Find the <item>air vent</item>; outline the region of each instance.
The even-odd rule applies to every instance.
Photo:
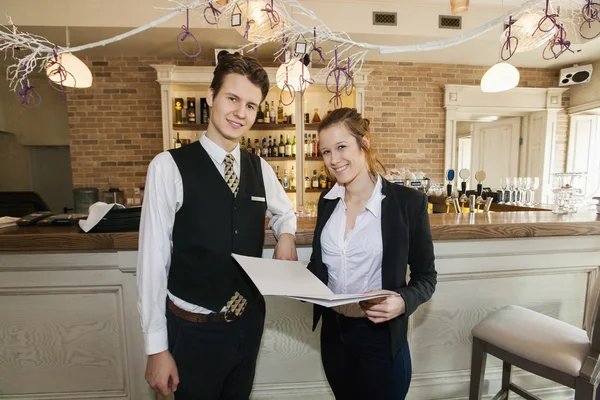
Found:
[[[457,16],[439,15],[439,28],[442,29],[462,29],[462,18],[461,16]]]
[[[373,12],[373,25],[396,26],[397,26],[397,13],[395,12]]]

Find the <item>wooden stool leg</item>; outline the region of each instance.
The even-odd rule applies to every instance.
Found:
[[[581,379],[576,379],[575,396],[575,400],[596,400],[594,399],[596,392],[594,385]]]
[[[485,373],[485,369],[487,354],[484,350],[484,342],[477,338],[473,338],[471,370],[470,385],[469,400],[481,400]]]

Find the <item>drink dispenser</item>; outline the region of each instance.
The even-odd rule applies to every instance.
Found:
[[[123,205],[125,205],[124,200],[125,202],[125,199],[124,192],[120,190],[117,188],[111,188],[107,191],[103,192],[103,194],[104,202],[109,204],[113,203],[117,203]]]

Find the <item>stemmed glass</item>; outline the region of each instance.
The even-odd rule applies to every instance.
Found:
[[[517,183],[519,192],[519,199],[517,203],[517,204],[521,206],[525,205],[526,201],[526,197],[527,181],[525,177],[519,177],[515,179],[517,179]]]
[[[498,204],[505,204],[504,200],[505,196],[505,192],[507,187],[507,179],[506,177],[502,177],[500,181],[500,186],[502,194],[501,193],[500,202],[499,200]]]
[[[539,203],[536,203],[534,198],[535,196],[535,191],[538,190],[540,184],[539,179],[539,177],[533,177],[531,181],[530,192],[531,190],[531,195],[529,204],[530,206],[534,206],[538,204]]]
[[[508,203],[507,201],[506,204],[508,205],[512,205],[514,204],[512,200],[513,193],[515,189],[515,182],[513,178],[507,178],[507,189],[509,193]]]

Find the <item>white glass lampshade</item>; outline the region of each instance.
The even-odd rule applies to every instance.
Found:
[[[518,85],[520,77],[519,71],[513,66],[507,63],[497,63],[488,70],[484,75],[481,81],[481,87],[482,91],[492,93],[510,90]]]
[[[543,12],[537,11],[528,11],[518,18],[518,20],[511,26],[511,36],[518,38],[518,44],[515,51],[518,52],[525,52],[530,51],[547,44],[554,34],[556,29],[548,18],[542,25],[543,31],[538,29],[538,25],[540,21],[544,16]],[[506,42],[508,29],[507,27],[500,36],[501,46]]]
[[[308,86],[310,78],[310,73],[308,68],[304,67],[302,63],[299,59],[293,58],[288,62],[281,65],[278,69],[276,75],[277,86],[283,90],[286,79],[286,67],[287,69],[287,83],[296,91],[304,90]]]
[[[60,85],[61,84],[66,87],[86,88],[91,86],[93,81],[92,73],[86,65],[77,57],[70,53],[60,53],[57,58],[58,63],[48,63],[46,67],[46,73],[50,80]],[[57,70],[59,67],[59,63],[67,73],[61,75]]]
[[[264,0],[248,0],[250,1],[239,2],[238,4],[242,12],[241,25],[234,28],[244,37],[247,25],[248,25],[248,40],[255,43],[260,42],[271,41],[279,36],[284,27],[284,23],[282,14],[278,13],[279,22],[272,27],[275,21],[272,15],[264,10],[268,4],[270,8],[270,1]],[[277,6],[274,10],[277,12]],[[246,23],[252,21],[249,25]]]

